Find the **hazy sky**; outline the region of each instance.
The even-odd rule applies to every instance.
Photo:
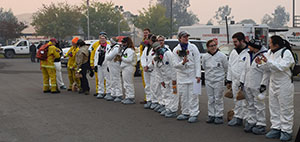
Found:
[[[197,15],[200,20],[200,24],[206,24],[208,20],[214,16],[217,9],[221,6],[225,5],[229,5],[232,9],[232,14],[235,18],[233,20],[238,21],[248,18],[254,19],[257,23],[261,23],[262,18],[266,13],[271,14],[278,5],[284,6],[288,12],[292,15],[292,0],[190,0],[191,7],[188,9],[193,12]],[[76,4],[80,4],[84,2],[84,0],[0,0],[0,7],[7,9],[11,9],[15,14],[32,13],[36,11],[40,8],[42,4],[49,4],[52,2],[63,2],[67,1],[69,3]],[[96,0],[99,1],[111,1],[118,5],[123,5],[125,10],[131,11],[133,13],[137,14],[140,9],[148,7],[150,1],[156,2],[156,0]],[[300,16],[300,1],[298,0],[298,3],[296,3],[297,8],[296,14]],[[291,25],[291,19],[289,25]]]

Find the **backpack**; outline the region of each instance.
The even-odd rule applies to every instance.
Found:
[[[48,50],[49,45],[47,44],[45,44],[41,46],[38,50],[37,55],[36,53],[36,58],[40,59],[41,60],[47,60],[47,56]]]
[[[293,67],[290,67],[291,73],[292,71],[292,76],[298,76],[300,73],[300,66],[296,64],[298,63],[298,57],[296,53],[295,54],[292,50],[285,48],[284,48],[281,53],[281,58],[283,58],[284,53],[286,50],[290,50],[291,54],[292,53],[295,64]]]

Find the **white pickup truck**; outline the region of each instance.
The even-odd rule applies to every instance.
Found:
[[[2,54],[6,57],[4,58],[13,58],[15,54],[16,55],[29,55],[30,53],[30,48],[31,42],[30,42],[27,40],[20,40],[13,45],[4,46],[0,47],[0,54]]]

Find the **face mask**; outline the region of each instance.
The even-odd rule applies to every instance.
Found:
[[[189,43],[180,43],[180,47],[181,46],[183,50],[187,50],[188,44]]]

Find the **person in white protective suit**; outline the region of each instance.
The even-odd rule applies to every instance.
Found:
[[[198,96],[200,94],[195,94],[193,89],[194,85],[193,83],[195,83],[199,84],[201,80],[201,71],[200,54],[197,47],[193,44],[189,42],[189,37],[190,35],[185,31],[183,31],[178,34],[179,43],[175,48],[173,51],[174,57],[174,68],[177,69],[177,84],[178,88],[177,92],[181,98],[180,103],[181,101],[181,114],[177,116],[177,120],[188,120],[188,122],[193,123],[198,121],[199,107],[199,101]]]
[[[143,69],[143,73],[142,71],[144,77],[145,87],[146,100],[146,104],[145,102],[144,107],[145,109],[149,109],[152,103],[152,98],[151,94],[150,85],[151,80],[150,75],[152,71],[152,69],[149,69],[148,65],[151,63],[151,59],[150,58],[151,54],[150,51],[152,48],[151,44],[153,44],[154,43],[150,40],[149,41],[149,42],[145,47],[142,53],[141,58],[141,65]],[[151,38],[152,34],[147,35],[149,36],[148,38],[149,40]]]
[[[163,44],[162,43],[164,39],[161,35],[158,38],[158,42],[153,43],[153,49],[155,49],[155,52],[154,65],[157,69],[158,84],[162,85],[161,86],[161,94],[159,98],[159,104],[160,104],[164,105],[157,110],[161,115],[166,117],[167,118],[176,117],[176,113],[178,109],[179,99],[178,95],[177,94],[173,94],[173,88],[174,81],[176,84],[176,73],[174,70],[172,62],[173,62],[173,53]]]
[[[111,101],[118,102],[122,101],[122,93],[121,74],[121,69],[120,64],[121,66],[120,58],[121,60],[121,54],[122,48],[113,40],[111,40],[112,45],[110,49],[107,52],[105,59],[109,68],[110,81],[110,85],[111,95],[106,95],[105,98],[106,100]]]
[[[266,128],[265,108],[265,104],[264,99],[259,98],[260,91],[259,90],[263,75],[263,69],[259,67],[255,61],[254,61],[256,57],[260,57],[262,53],[263,54],[266,54],[267,50],[264,46],[263,48],[259,40],[251,39],[248,43],[249,52],[246,58],[246,63],[243,71],[240,78],[241,85],[242,85],[245,91],[245,95],[248,113],[246,119],[244,131],[249,133],[253,133],[259,135],[265,134]],[[264,95],[265,97],[265,92],[261,94]]]
[[[135,99],[134,80],[134,75],[136,62],[136,58],[135,49],[132,41],[130,37],[124,37],[122,41],[122,46],[123,50],[121,56],[121,67],[122,75],[123,85],[125,92],[125,99],[122,100],[122,103],[125,104],[133,104],[135,103]]]
[[[172,53],[165,47],[160,44],[160,42],[155,42],[152,46],[153,52],[153,56],[152,63],[149,67],[154,69],[155,75],[153,80],[155,87],[154,86],[154,91],[153,93],[157,94],[158,105],[153,110],[159,113],[160,113],[165,110],[165,107],[168,101],[168,97],[171,92],[172,94],[172,88],[171,84],[172,78],[167,78],[171,76],[172,76],[172,72],[173,74],[173,78],[175,81],[175,73],[170,63],[172,60],[172,54],[167,54]],[[164,53],[168,51],[165,58],[164,57]],[[167,71],[166,70],[166,68],[171,69]],[[166,74],[166,72],[171,73],[171,74]]]
[[[228,67],[227,77],[226,86],[231,85],[232,90],[234,99],[234,105],[235,105],[233,110],[234,112],[234,116],[232,120],[228,122],[229,127],[230,126],[239,126],[243,125],[243,120],[246,116],[246,105],[245,100],[238,100],[236,99],[238,91],[240,88],[240,77],[245,67],[245,62],[247,57],[248,51],[249,50],[245,41],[245,36],[243,33],[239,32],[235,33],[232,37],[233,41],[235,47],[230,54],[229,58]]]
[[[98,93],[97,98],[100,99],[111,97],[110,84],[110,80],[109,69],[107,65],[107,61],[105,59],[107,52],[111,48],[109,44],[107,44],[107,38],[105,35],[101,35],[99,36],[100,40],[100,44],[97,48],[95,52],[94,61],[94,66],[96,70],[98,77]],[[106,94],[105,92],[104,79],[106,82]]]
[[[151,102],[150,109],[152,110],[156,109],[156,110],[160,108],[162,106],[159,103],[159,98],[161,94],[161,87],[158,76],[157,75],[157,68],[153,65],[154,61],[153,62],[155,55],[155,50],[153,50],[153,43],[157,41],[157,37],[154,35],[153,34],[150,38],[149,43],[151,45],[151,49],[149,53],[149,58],[148,58],[150,61],[148,65],[148,70],[150,70],[150,84]]]
[[[262,56],[262,58],[256,58],[256,63],[260,64],[265,70],[263,77],[263,80],[261,84],[260,91],[262,92],[266,90],[267,83],[269,82],[269,107],[270,113],[271,129],[266,135],[267,138],[280,138],[281,141],[288,141],[292,139],[293,126],[294,110],[294,85],[292,79],[292,75],[291,68],[294,66],[295,62],[291,49],[290,45],[285,39],[284,41],[281,37],[276,35],[271,37],[269,44],[270,48],[266,54],[266,56]]]
[[[202,64],[203,68],[205,71],[205,85],[208,98],[208,118],[206,122],[208,123],[223,124],[224,122],[223,118],[224,112],[224,107],[223,94],[224,90],[225,72],[227,71],[228,67],[228,63],[226,55],[218,50],[216,42],[213,40],[209,40],[206,45],[207,45],[208,53],[205,54],[202,59]]]

